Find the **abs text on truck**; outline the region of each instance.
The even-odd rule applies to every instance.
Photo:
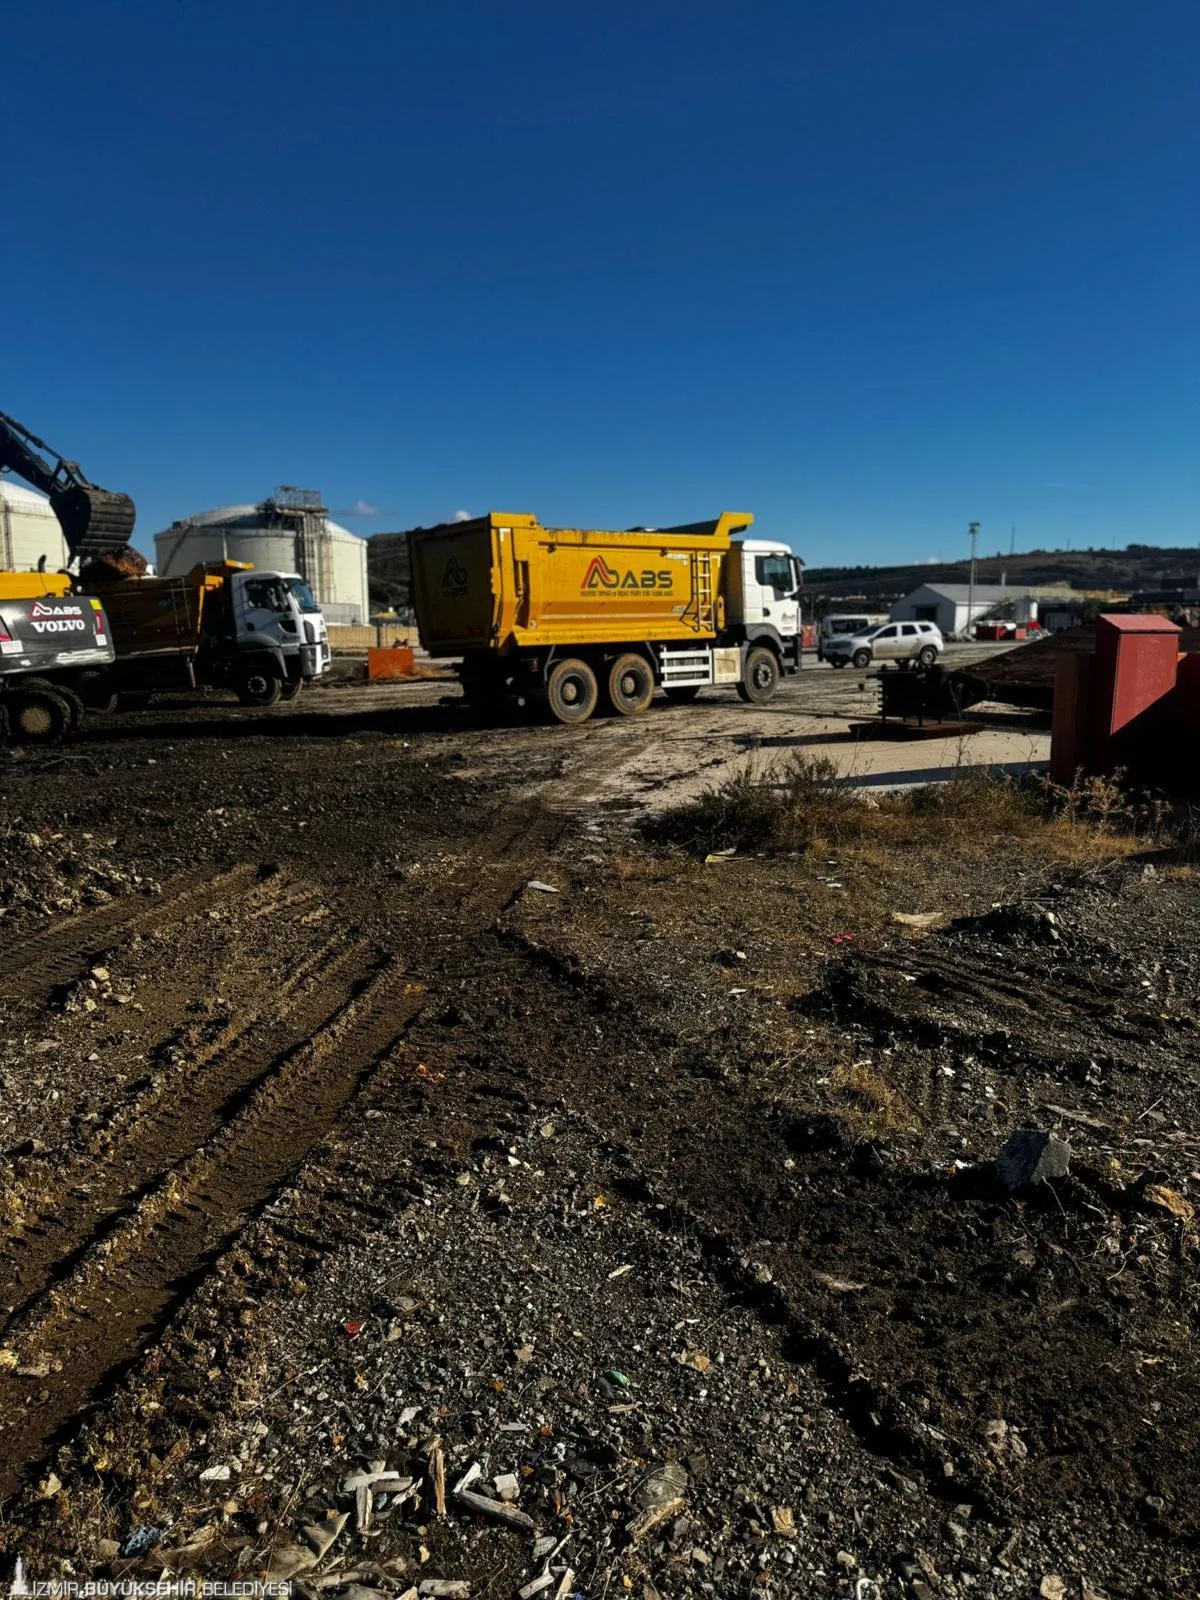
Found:
[[[600,705],[626,716],[646,711],[658,686],[674,701],[690,701],[705,685],[734,685],[744,700],[761,704],[773,696],[782,675],[796,672],[802,663],[800,596],[802,563],[784,544],[743,538],[753,516],[730,511],[711,521],[669,528],[612,532],[542,527],[532,515],[500,513],[410,533],[413,601],[423,647],[434,657],[459,657],[464,694],[481,706],[496,706],[508,698],[543,699],[559,722],[585,722]]]

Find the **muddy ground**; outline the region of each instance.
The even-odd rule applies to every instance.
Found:
[[[479,1596],[544,1595],[1187,1596],[1200,1589],[1195,1197],[1200,1179],[1195,1063],[1200,947],[1192,866],[1176,852],[1046,828],[1008,837],[938,818],[784,857],[703,858],[647,842],[638,824],[750,742],[795,744],[815,713],[843,717],[858,685],[825,671],[758,713],[719,693],[629,724],[472,726],[442,686],[328,692],[265,716],[214,705],[177,706],[98,724],[67,750],[7,755],[0,883],[0,1490],[0,1545],[35,1577],[186,1573],[294,1576],[316,1593],[357,1584],[395,1596],[442,1579]],[[1069,1175],[1011,1195],[995,1181],[994,1155],[1018,1126],[1054,1130],[1072,1146]],[[534,1526],[511,1527],[453,1493],[475,1463],[474,1491],[514,1501]],[[925,932],[895,922],[892,912],[944,914]],[[427,1473],[445,1460],[445,1516]]]

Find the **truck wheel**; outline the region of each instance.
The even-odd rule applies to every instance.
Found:
[[[69,734],[75,732],[83,720],[85,709],[84,702],[75,690],[59,682],[33,678],[23,680],[21,687],[24,693],[48,692],[66,705],[68,713],[68,720],[65,732]]]
[[[759,646],[750,650],[747,655],[742,679],[737,686],[738,695],[747,703],[764,704],[775,695],[779,679],[779,664],[773,652],[768,648]]]
[[[617,658],[612,667],[607,682],[608,699],[613,709],[621,715],[629,716],[645,712],[651,704],[655,687],[653,673],[646,658],[634,653],[628,653]]]
[[[695,700],[700,690],[701,685],[678,685],[665,688],[665,694],[668,701],[674,704],[688,704]]]
[[[547,682],[547,700],[553,716],[563,724],[578,725],[588,720],[596,709],[599,693],[597,679],[591,667],[580,659],[568,658],[556,662],[550,672]]]
[[[853,666],[860,670],[870,666],[872,659],[871,652],[865,649],[860,649],[855,652],[852,658]]]
[[[14,741],[24,743],[52,743],[60,740],[71,728],[71,708],[66,699],[48,685],[25,686],[5,698],[9,732]]]
[[[830,664],[833,669],[838,670],[844,668],[847,664],[847,659],[843,656],[836,656],[830,659]]]
[[[285,702],[293,700],[299,696],[303,686],[303,679],[298,678],[293,680],[289,680],[281,685],[280,699]]]
[[[927,669],[933,666],[937,660],[937,651],[935,647],[931,646],[926,646],[920,651],[917,660],[922,667]]]
[[[237,685],[237,697],[242,704],[263,707],[275,704],[281,697],[283,686],[280,679],[269,668],[253,666],[244,670]]]

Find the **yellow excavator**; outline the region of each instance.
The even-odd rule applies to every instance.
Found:
[[[86,705],[106,702],[111,693],[109,670],[114,660],[113,641],[101,599],[74,592],[75,582],[68,572],[0,570],[0,733],[25,742],[57,739],[77,726]],[[61,456],[12,417],[0,412],[0,471],[12,472],[48,497],[85,586],[91,577],[135,577],[146,571],[146,560],[128,545],[137,514],[131,497],[92,485],[77,463]]]

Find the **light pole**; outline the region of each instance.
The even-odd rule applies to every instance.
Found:
[[[973,601],[975,582],[977,544],[980,527],[978,520],[969,523],[968,531],[971,543],[967,612],[967,637],[970,638],[973,619]]]

